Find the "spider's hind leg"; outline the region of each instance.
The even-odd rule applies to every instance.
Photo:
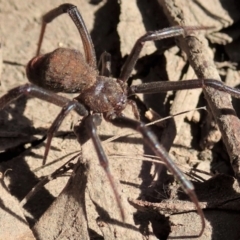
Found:
[[[40,51],[45,31],[47,24],[49,23],[62,14],[67,13],[68,13],[71,18],[76,26],[80,34],[83,44],[86,60],[86,61],[89,65],[95,69],[96,69],[96,56],[94,47],[92,41],[91,37],[87,29],[83,19],[79,11],[75,5],[70,4],[66,3],[68,4],[63,4],[58,7],[51,10],[44,15],[43,14],[42,21],[42,25],[40,34],[38,42],[38,46],[36,54],[37,57],[40,53]]]

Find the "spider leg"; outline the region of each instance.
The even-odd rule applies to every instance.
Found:
[[[82,104],[78,102],[58,95],[52,92],[32,84],[26,84],[12,89],[7,93],[0,98],[0,109],[2,109],[7,105],[18,98],[23,95],[27,95],[38,98],[45,101],[52,103],[60,107],[64,107],[60,113],[54,121],[52,125],[48,131],[48,137],[44,156],[43,163],[44,164],[45,164],[47,155],[48,154],[52,138],[54,133],[59,127],[63,120],[70,111],[74,109],[79,115],[84,116],[88,115],[88,111],[87,110]]]
[[[170,91],[183,90],[200,88],[211,87],[220,91],[223,91],[228,93],[232,96],[236,98],[240,98],[240,89],[234,88],[227,86],[223,83],[217,80],[211,79],[191,79],[193,80],[175,81],[177,82],[171,81],[172,82],[167,81],[163,81],[147,83],[131,86],[129,88],[129,95],[131,95],[137,93],[144,93],[146,94],[163,92]]]
[[[100,57],[100,59],[98,65],[98,70],[101,66],[100,75],[107,77],[110,77],[111,73],[111,55],[109,53],[105,52],[103,52]]]
[[[52,139],[54,134],[58,129],[63,121],[70,111],[75,109],[79,103],[79,102],[72,100],[74,101],[69,101],[68,104],[67,104],[63,107],[61,111],[55,119],[51,126],[48,130],[47,136],[47,140],[45,148],[44,156],[42,165],[45,165],[46,163],[47,158],[50,148]]]
[[[123,207],[121,203],[119,193],[118,195],[117,187],[115,183],[114,179],[110,171],[109,166],[108,160],[106,155],[101,144],[101,142],[97,133],[96,124],[99,120],[99,115],[95,114],[94,115],[90,115],[83,119],[85,128],[86,129],[88,134],[92,140],[96,150],[99,160],[100,164],[103,168],[107,176],[114,193],[117,203],[118,206],[120,210],[121,216],[123,220],[125,219]],[[82,132],[77,130],[75,133],[76,135],[80,135],[83,133]]]
[[[120,116],[107,120],[109,121],[116,126],[129,128],[137,131],[141,133],[145,142],[152,150],[159,157],[164,161],[168,169],[176,178],[181,184],[182,187],[185,192],[189,197],[194,204],[195,204],[196,208],[197,211],[200,216],[202,224],[202,228],[201,231],[198,236],[201,236],[204,230],[205,226],[205,222],[203,212],[201,208],[194,190],[194,186],[192,184],[175,164],[171,158],[168,153],[164,148],[158,141],[154,133],[142,123],[138,121],[128,118],[121,116]]]
[[[119,78],[123,81],[126,82],[128,79],[134,67],[142,49],[146,41],[155,41],[178,36],[184,36],[191,32],[195,30],[202,30],[209,29],[209,27],[193,26],[194,27],[188,26],[175,26],[173,27],[166,28],[161,30],[148,32],[137,40],[131,52],[123,66],[121,73]]]
[[[44,15],[43,14],[42,20],[42,24],[36,55],[37,56],[39,55],[41,46],[42,44],[44,33],[45,33],[46,25],[62,14],[67,13],[68,13],[71,18],[76,26],[80,34],[82,40],[87,63],[95,69],[96,69],[97,64],[96,63],[96,56],[92,40],[88,31],[86,27],[83,19],[79,11],[75,5],[69,4],[63,4],[58,7],[51,10]]]
[[[58,95],[56,95],[49,91],[39,87],[38,86],[27,83],[27,84],[22,85],[12,89],[7,93],[0,98],[0,109],[2,109],[13,101],[17,99],[21,96],[24,95],[28,95],[47,101],[52,103],[56,105],[61,107],[68,103],[69,100],[68,99]]]
[[[140,115],[138,110],[137,103],[133,100],[128,99],[128,104],[131,105],[134,116],[136,120],[140,120]]]
[[[19,98],[20,96],[25,95],[31,96],[48,102],[58,106],[63,107],[71,102],[73,100],[71,100],[67,98],[56,94],[50,91],[37,86],[36,85],[27,83],[27,84],[22,85],[12,89],[7,93],[1,97],[0,98],[0,109],[2,109],[13,101]],[[75,102],[75,106],[74,110],[81,116],[87,116],[88,114],[88,110],[81,103],[77,102]]]

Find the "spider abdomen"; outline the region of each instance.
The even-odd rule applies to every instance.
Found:
[[[95,84],[96,81],[97,71],[89,66],[86,62],[83,56],[79,51],[73,49],[59,48],[54,51],[50,53],[33,58],[27,65],[27,76],[29,81],[37,85],[46,89],[51,89],[52,91],[59,92],[72,93],[81,92]]]

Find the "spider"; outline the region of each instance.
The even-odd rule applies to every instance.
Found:
[[[42,19],[42,26],[36,56],[28,64],[26,68],[27,76],[30,83],[25,84],[12,89],[0,98],[0,110],[13,101],[23,95],[32,96],[56,105],[62,108],[60,112],[49,129],[43,161],[45,165],[52,138],[55,133],[68,113],[73,110],[78,114],[83,117],[84,126],[93,142],[101,165],[105,171],[114,193],[122,217],[124,220],[124,211],[112,176],[110,172],[108,161],[103,149],[97,133],[96,125],[99,124],[99,117],[103,116],[105,120],[119,127],[126,127],[137,131],[141,133],[146,144],[151,148],[154,153],[164,161],[168,169],[176,178],[180,182],[183,189],[193,202],[201,219],[202,227],[199,237],[202,234],[205,226],[205,220],[192,184],[179,169],[172,160],[168,153],[158,141],[154,133],[139,120],[138,112],[135,104],[128,97],[138,93],[151,94],[162,92],[178,90],[201,88],[208,86],[228,93],[237,98],[240,98],[240,90],[231,88],[216,80],[210,79],[196,79],[178,82],[154,82],[141,84],[128,87],[127,82],[134,67],[145,42],[150,41],[156,41],[161,39],[187,35],[190,31],[206,29],[206,27],[187,27],[177,26],[163,29],[158,31],[148,32],[137,40],[122,69],[119,78],[114,78],[110,77],[110,61],[108,53],[104,53],[100,59],[101,70],[99,75],[97,65],[95,51],[91,38],[80,13],[76,6],[69,4],[63,4],[58,7],[53,9],[44,15]],[[63,13],[68,13],[79,31],[83,44],[85,57],[77,50],[63,48],[59,48],[50,53],[43,55],[39,55],[46,26],[50,22]],[[136,120],[125,117],[122,112],[125,108],[127,104],[131,104]],[[65,97],[56,94],[56,92],[73,93],[80,93],[79,96],[71,100]]]

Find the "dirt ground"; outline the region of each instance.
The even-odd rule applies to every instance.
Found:
[[[0,111],[0,168],[1,176],[0,197],[0,239],[155,239],[191,239],[201,231],[201,222],[194,206],[171,175],[162,165],[153,163],[154,155],[143,143],[142,137],[131,130],[118,128],[103,120],[97,131],[109,160],[110,169],[118,188],[125,215],[125,221],[123,221],[107,177],[100,165],[90,140],[80,146],[73,130],[82,118],[73,112],[68,115],[53,139],[46,166],[42,167],[42,162],[46,141],[42,140],[51,124],[60,111],[58,107],[35,98],[23,96]],[[239,87],[239,33],[240,7],[236,0],[215,0],[208,4],[203,0],[147,1],[78,0],[70,2],[77,6],[80,11],[92,37],[98,60],[102,52],[107,51],[112,55],[112,76],[118,77],[123,64],[137,39],[148,31],[156,30],[175,25],[209,26],[214,28],[195,32],[183,39],[167,39],[153,43],[146,43],[128,84],[166,80],[176,80],[206,78],[222,79],[228,86]],[[239,186],[233,175],[239,175],[240,148],[239,117],[239,102],[233,99],[234,113],[229,96],[207,88],[203,94],[201,89],[140,96],[136,99],[141,119],[147,123],[153,120],[145,116],[152,108],[158,117],[163,117],[189,111],[152,127],[152,129],[178,166],[194,184],[206,221],[206,225],[203,235],[196,239],[240,239],[239,225],[240,219]],[[42,5],[32,0],[21,1],[12,0],[8,1],[0,0],[1,40],[2,61],[0,68],[2,72],[0,91],[1,96],[14,87],[27,83],[25,67],[29,60],[35,56],[41,24],[41,15],[65,2],[60,0],[46,1]],[[60,47],[66,47],[82,50],[81,40],[76,28],[66,13],[53,21],[47,28],[41,52],[46,53]],[[63,165],[76,154],[70,169],[44,185],[25,205],[21,202],[32,188]],[[134,117],[130,106],[124,112],[127,116]],[[207,105],[207,110],[192,110]],[[65,94],[69,98],[74,98],[75,94]],[[217,119],[218,127],[213,118]]]

